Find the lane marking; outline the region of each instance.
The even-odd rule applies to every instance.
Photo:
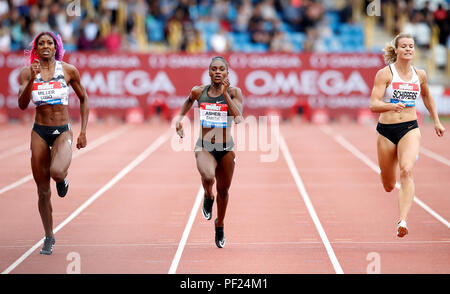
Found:
[[[0,154],[0,159],[2,159],[16,154],[26,150],[29,149],[29,143],[21,145],[20,145],[7,150],[1,153]]]
[[[160,136],[148,147],[132,161],[117,174],[107,183],[91,196],[67,218],[54,229],[54,235],[65,226],[77,216],[92,203],[98,198],[112,187],[121,179],[125,176],[143,161],[151,154],[159,148],[163,143],[167,141],[169,137],[172,132],[172,128]],[[43,244],[44,237],[33,246],[5,270],[1,274],[8,274],[19,265],[38,248]]]
[[[450,160],[426,148],[421,146],[420,148],[420,152],[425,155],[448,166],[450,166]]]
[[[330,127],[326,126],[319,127],[325,133],[330,136],[338,143],[362,161],[378,174],[382,173],[379,166],[361,152],[342,136],[343,135],[333,133]],[[444,224],[448,228],[450,227],[450,223],[444,218],[437,213],[422,201],[415,195],[414,198],[414,202],[415,202],[426,211],[440,222]],[[401,187],[400,183],[396,182],[395,188],[400,189]]]
[[[298,189],[304,201],[310,215],[319,234],[321,238],[334,269],[337,274],[344,274],[342,269],[325,232],[318,217],[310,199],[302,181],[299,174],[291,155],[284,138],[280,132],[279,141],[280,139],[280,148],[285,159],[288,165],[290,171],[294,179]]]
[[[73,154],[72,159],[74,159],[96,148],[110,140],[116,137],[126,131],[130,127],[126,125],[120,127],[97,139],[88,144],[87,147],[80,150],[76,149]],[[32,172],[26,176],[0,189],[0,195],[9,191],[33,179]]]
[[[180,260],[186,244],[189,235],[196,216],[201,204],[202,199],[204,192],[202,185],[200,185],[200,187],[195,199],[194,205],[193,206],[189,217],[188,222],[187,222],[176,252],[172,261],[171,265],[169,269],[168,274],[175,274]]]

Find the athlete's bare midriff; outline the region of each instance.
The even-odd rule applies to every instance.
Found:
[[[40,125],[49,126],[58,126],[68,124],[69,120],[68,107],[64,105],[42,105],[38,107],[37,106],[36,111],[35,122]]]
[[[205,141],[213,143],[225,143],[230,141],[231,139],[231,132],[230,128],[226,128],[222,129],[220,128],[206,128],[204,127],[201,129],[200,136],[204,142]]]
[[[378,122],[385,124],[392,124],[405,122],[415,120],[417,119],[416,107],[405,107],[401,113],[400,113],[393,111],[388,111],[381,113],[380,114]]]

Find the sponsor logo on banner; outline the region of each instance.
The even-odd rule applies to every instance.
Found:
[[[300,99],[307,101],[311,107],[325,107],[333,110],[352,109],[356,112],[360,107],[368,107],[375,74],[383,65],[382,54],[262,54],[230,53],[222,55],[228,60],[231,86],[240,88],[244,97],[244,114],[264,114],[268,108],[289,109]],[[146,111],[155,97],[163,101],[173,112],[182,105],[194,86],[210,84],[209,65],[215,54],[130,54],[126,53],[112,54],[93,52],[66,53],[64,59],[78,68],[81,77],[81,81],[87,92],[92,108],[97,108],[100,117],[104,110],[125,114],[124,110],[130,107],[140,107]],[[0,60],[4,65],[0,69],[0,75],[3,80],[8,81],[8,86],[0,88],[0,94],[4,96],[3,103],[9,114],[23,115],[17,107],[17,93],[20,87],[18,76],[26,61],[22,54],[12,53],[2,53]],[[73,113],[78,113],[79,101],[71,89],[69,107]],[[38,90],[51,90],[49,85],[42,84]],[[403,85],[400,91],[411,91],[408,85]]]

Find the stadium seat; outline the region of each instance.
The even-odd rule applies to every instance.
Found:
[[[205,33],[212,34],[218,31],[220,27],[218,22],[214,21],[197,21],[194,25],[195,28],[200,31]]]
[[[250,35],[247,33],[232,33],[232,36],[233,42],[242,44],[245,43],[249,43],[250,41]]]
[[[340,23],[340,20],[339,13],[334,11],[329,11],[325,13],[325,17],[328,21],[328,23],[331,29],[335,34],[336,32],[337,34]]]
[[[65,43],[64,46],[65,51],[68,52],[73,52],[77,51],[77,45],[75,44]]]
[[[280,27],[279,25],[279,30],[285,32],[293,32],[293,30],[291,26],[287,23],[285,22],[281,22]]]
[[[299,32],[288,32],[286,33],[287,37],[292,44],[293,46],[294,52],[299,52],[303,51],[303,46],[306,39],[306,34]]]
[[[148,35],[148,40],[150,41],[159,42],[164,40],[164,24],[160,21],[156,19],[152,18],[148,18],[146,23]]]
[[[336,36],[333,36],[329,37],[323,37],[323,42],[325,46],[327,52],[341,52],[342,50],[342,45],[338,38]]]

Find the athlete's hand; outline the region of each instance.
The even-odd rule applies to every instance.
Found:
[[[34,59],[30,67],[32,75],[32,77],[36,77],[40,72],[40,63],[39,59]]]
[[[394,105],[394,109],[393,110],[398,113],[402,112],[402,110],[407,106],[404,103],[400,102],[393,104]]]
[[[227,93],[227,91],[230,86],[230,82],[228,77],[227,77],[223,80],[222,85],[222,92],[223,94]]]
[[[181,138],[185,137],[184,136],[184,132],[182,123],[179,121],[177,121],[176,124],[176,131],[177,133],[180,137]]]
[[[86,134],[84,133],[80,133],[80,134],[77,140],[77,145],[75,146],[79,149],[86,147],[87,143]]]
[[[440,122],[436,123],[435,124],[435,128],[436,134],[440,137],[441,137],[445,134],[444,133],[446,130]]]

